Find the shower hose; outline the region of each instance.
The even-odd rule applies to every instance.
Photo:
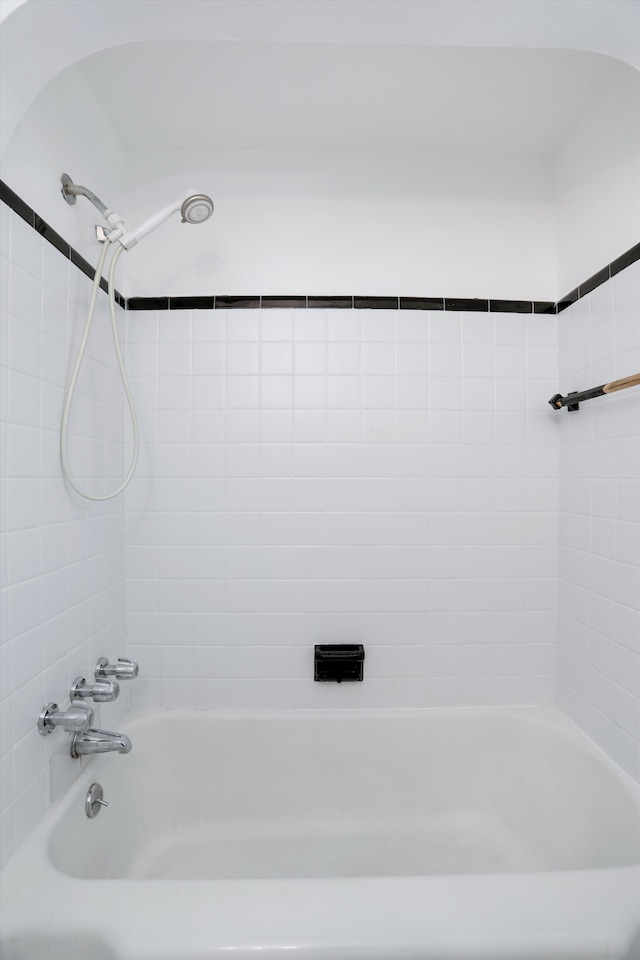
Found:
[[[108,281],[108,293],[111,327],[117,362],[130,413],[133,435],[133,450],[131,462],[127,474],[119,487],[110,493],[101,495],[93,495],[80,488],[71,474],[68,459],[68,423],[71,406],[92,326],[102,273],[110,244],[105,242],[99,258],[93,282],[87,318],[64,404],[62,416],[60,446],[61,461],[64,476],[71,488],[80,496],[90,501],[104,501],[112,499],[125,490],[135,471],[139,452],[139,431],[135,407],[124,365],[118,334],[115,307],[115,271],[118,260],[125,248],[119,245],[110,262]]]

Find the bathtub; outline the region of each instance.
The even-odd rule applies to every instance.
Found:
[[[640,958],[640,790],[554,708],[269,713],[165,712],[130,715],[121,727],[134,741],[131,754],[96,757],[6,866],[2,875],[1,956],[4,960],[319,960],[506,960]],[[101,782],[108,805],[94,820],[86,818],[83,799],[93,781]]]

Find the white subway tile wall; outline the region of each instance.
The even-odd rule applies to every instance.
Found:
[[[0,438],[2,452],[0,502],[0,808],[3,863],[50,804],[49,756],[63,744],[63,734],[41,739],[34,728],[39,710],[49,699],[66,706],[70,681],[78,674],[91,675],[98,654],[114,657],[126,652],[140,662],[141,676],[118,700],[97,710],[97,722],[113,729],[130,698],[138,705],[244,708],[434,706],[553,702],[557,703],[630,774],[640,779],[640,447],[636,390],[585,403],[579,413],[553,412],[546,401],[559,390],[583,389],[640,370],[640,264],[627,269],[558,316],[373,310],[130,311],[126,318],[126,355],[140,416],[142,445],[139,469],[124,498],[96,505],[77,499],[61,480],[58,430],[64,394],[85,317],[91,283],[16,215],[3,207],[0,236]],[[79,481],[98,494],[113,487],[127,467],[121,439],[131,437],[108,329],[106,299],[103,294],[71,418],[70,457]],[[313,644],[319,642],[363,642],[367,652],[364,684],[322,684],[313,682]]]
[[[97,656],[122,654],[124,645],[123,500],[91,505],[68,492],[60,474],[59,433],[64,391],[84,322],[91,282],[18,216],[3,205],[0,256],[1,321],[0,370],[1,441],[0,626],[0,769],[1,863],[33,828],[51,801],[48,760],[66,736],[58,731],[42,739],[35,726],[41,706],[49,700],[68,705],[69,683],[79,674],[91,676]],[[121,476],[123,403],[107,321],[106,297],[101,294],[95,324],[70,421],[70,459],[81,481],[99,494],[113,477]],[[101,711],[105,726],[120,715],[126,702],[126,697]]]
[[[558,516],[558,417],[546,402],[557,389],[557,316],[377,310],[261,310],[128,312],[127,361],[140,413],[143,448],[139,473],[126,493],[126,581],[129,654],[140,661],[142,678],[131,693],[136,703],[167,707],[426,706],[550,702],[554,699]],[[313,682],[313,644],[319,642],[364,642],[366,683],[326,684]]]
[[[558,637],[558,705],[634,778],[640,779],[640,424],[639,387],[583,403],[577,413],[562,413],[560,475],[561,505]],[[640,371],[640,263],[634,264],[559,315],[559,362],[562,392],[587,389]]]

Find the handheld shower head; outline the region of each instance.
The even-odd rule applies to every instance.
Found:
[[[195,194],[188,197],[182,204],[180,212],[181,212],[182,222],[199,224],[207,220],[213,214],[214,208],[214,204],[210,197],[204,194]]]
[[[128,250],[159,226],[174,213],[180,211],[182,218],[182,222],[193,223],[202,223],[212,215],[214,207],[213,202],[210,197],[204,194],[189,192],[187,196],[162,209],[147,220],[139,227],[135,231],[131,231],[118,238],[119,243]]]

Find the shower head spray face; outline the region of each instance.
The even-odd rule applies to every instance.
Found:
[[[182,223],[186,222],[196,224],[202,223],[211,217],[214,209],[214,204],[209,196],[202,194],[196,194],[189,196],[182,204],[181,211]]]

